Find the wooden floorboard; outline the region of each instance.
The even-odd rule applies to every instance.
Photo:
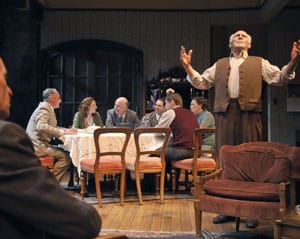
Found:
[[[102,219],[102,230],[113,232],[135,231],[150,232],[161,232],[184,233],[188,233],[190,234],[195,233],[194,207],[193,202],[196,199],[189,194],[188,196],[177,194],[179,196],[166,194],[164,204],[160,204],[159,196],[151,196],[147,199],[147,195],[143,195],[143,205],[139,205],[137,197],[132,199],[125,198],[124,206],[120,206],[119,199],[113,200],[103,201],[103,206],[99,209],[96,198],[91,200],[88,198],[84,199],[93,205],[98,212]],[[222,224],[213,224],[212,219],[217,215],[212,213],[203,213],[203,222],[202,229],[217,233],[226,233],[235,231],[235,223],[231,222]],[[242,220],[240,226],[240,231],[267,232],[272,235],[273,227],[271,221],[259,221],[260,223],[256,229],[249,229],[245,227],[244,219]],[[77,189],[74,196],[80,198]]]
[[[94,206],[101,216],[103,222],[102,229],[119,230],[145,231],[164,232],[195,232],[194,210],[193,205],[193,199],[173,199],[171,200],[165,200],[165,204],[160,204],[158,200],[152,201],[147,201],[140,205],[136,202],[129,202],[122,206],[118,203],[113,203],[103,204],[103,208],[100,208],[96,205]],[[212,219],[217,215],[210,213],[203,213],[203,229],[218,233],[231,232],[235,230],[235,223],[231,222],[222,224],[213,224]],[[273,229],[271,222],[261,221],[259,227],[255,229],[247,229],[243,220],[242,219],[240,230],[255,231],[263,232],[268,231],[272,231]]]

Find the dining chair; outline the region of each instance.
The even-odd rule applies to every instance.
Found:
[[[86,184],[87,174],[94,174],[95,185],[98,202],[99,207],[102,207],[102,201],[100,183],[100,179],[102,175],[120,175],[120,204],[123,205],[124,203],[125,181],[126,170],[125,165],[125,153],[131,134],[131,128],[116,128],[99,128],[94,131],[94,140],[96,152],[95,158],[85,158],[80,161],[81,171],[80,175],[81,189],[81,198],[84,199],[85,191]],[[101,136],[105,134],[115,135],[116,139],[112,142],[108,148],[100,148]]]
[[[160,202],[163,203],[164,199],[164,193],[165,171],[166,166],[165,157],[165,150],[168,143],[171,131],[170,128],[146,128],[138,128],[134,130],[134,139],[136,147],[136,157],[126,158],[126,169],[130,171],[134,172],[137,190],[140,206],[143,202],[142,198],[141,181],[141,174],[155,173],[156,175],[160,175]],[[161,147],[150,149],[143,144],[142,135],[146,134],[152,134],[156,139],[161,141]],[[158,188],[158,180],[156,180],[156,188]]]
[[[49,155],[42,155],[44,156],[39,156],[38,158],[42,166],[46,167],[51,171],[53,171],[54,163],[54,157]]]
[[[202,144],[201,146],[202,139],[205,134],[217,132],[215,128],[198,128],[194,130],[193,139],[193,143],[194,153],[193,158],[189,158],[177,161],[171,161],[172,167],[171,175],[172,183],[172,190],[174,194],[179,183],[179,178],[181,170],[184,170],[185,175],[185,179],[184,181],[186,190],[188,189],[189,179],[189,175],[191,171],[193,178],[200,173],[201,175],[206,174],[215,171],[219,166],[218,161],[216,157],[215,151],[213,147],[209,149],[202,149]]]

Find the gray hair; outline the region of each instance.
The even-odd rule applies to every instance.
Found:
[[[56,92],[58,91],[54,88],[48,88],[44,90],[42,94],[43,100],[44,101],[48,101],[48,100],[50,97],[51,96]]]
[[[231,45],[233,38],[236,32],[237,33],[238,31],[242,31],[245,32],[248,39],[249,44],[249,48],[251,48],[252,40],[251,34],[250,36],[247,32],[246,32],[243,30],[239,30],[234,33],[230,35],[229,42],[229,47]]]

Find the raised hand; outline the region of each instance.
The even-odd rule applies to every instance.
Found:
[[[189,50],[187,54],[186,49],[184,46],[181,46],[180,55],[180,61],[182,64],[182,66],[186,69],[189,65],[190,67],[192,56],[192,54],[193,50]]]
[[[300,38],[297,42],[293,42],[293,45],[291,53],[291,59],[294,60],[292,59],[297,59],[299,57],[300,53]]]

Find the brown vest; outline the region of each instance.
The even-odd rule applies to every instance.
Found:
[[[262,57],[248,56],[243,63],[239,66],[240,84],[240,88],[238,100],[241,110],[248,111],[254,111],[261,112],[262,110],[261,102],[262,86]],[[229,76],[230,68],[229,58],[223,58],[218,60],[216,64],[215,81],[215,93],[214,112],[225,112],[228,106],[230,98],[228,94],[228,80]]]

